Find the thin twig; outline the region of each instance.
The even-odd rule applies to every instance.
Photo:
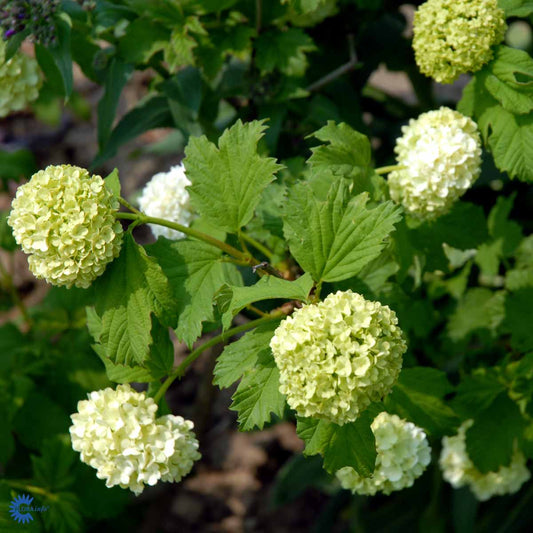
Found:
[[[349,61],[318,80],[309,85],[306,89],[309,93],[315,91],[330,83],[350,71],[353,70],[359,66],[355,49],[355,43],[353,34],[348,34],[349,54]]]

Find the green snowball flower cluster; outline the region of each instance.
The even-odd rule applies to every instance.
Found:
[[[179,416],[167,415],[155,418],[158,407],[152,398],[147,398],[144,392],[138,393],[127,384],[118,386],[116,390],[109,388],[103,390],[91,392],[88,400],[78,402],[78,413],[71,415],[73,424],[69,429],[74,450],[80,452],[82,461],[97,470],[97,478],[106,480],[106,487],[120,486],[129,489],[137,495],[144,490],[145,484],[154,485],[159,481],[178,482],[191,471],[193,465],[201,456],[198,451],[199,443],[192,431],[193,423]]]
[[[345,467],[339,470],[336,474],[343,488],[348,489],[355,493],[363,495],[375,495],[378,491],[388,495],[392,492],[411,487],[416,479],[421,476],[431,461],[431,450],[425,432],[414,424],[389,413],[382,412],[374,420],[370,427],[375,436],[377,453],[374,473],[368,478],[361,477],[352,467]]]
[[[0,117],[4,117],[14,111],[18,111],[25,108],[29,102],[33,101],[38,97],[41,81],[37,61],[18,51],[10,60],[5,61],[5,55],[6,43],[0,39]]]
[[[405,207],[408,212],[423,220],[431,220],[447,212],[458,198],[475,182],[481,172],[481,139],[476,122],[458,112],[442,106],[440,109],[421,114],[417,119],[411,119],[408,125],[402,128],[402,137],[397,139],[395,149],[398,164],[404,168],[389,173],[388,181],[391,198]]]
[[[288,404],[301,416],[323,418],[340,425],[354,421],[371,402],[379,400],[389,393],[399,374],[406,346],[401,329],[397,325],[397,316],[388,306],[366,300],[363,296],[351,291],[339,291],[318,304],[306,305],[284,320],[277,328],[270,344],[275,360],[280,372],[280,392],[286,395]]]
[[[466,448],[466,431],[473,425],[473,420],[467,420],[459,427],[457,435],[443,438],[443,446],[439,462],[445,480],[449,482],[454,488],[468,486],[478,500],[485,501],[496,495],[515,494],[524,483],[530,479],[531,475],[526,465],[526,457],[518,450],[514,451],[511,462],[508,466],[502,466],[496,471],[483,474],[476,468],[468,455]]]
[[[91,176],[87,170],[71,165],[50,166],[34,174],[29,182],[18,188],[8,221],[13,230],[14,237],[25,253],[30,254],[28,259],[29,267],[35,276],[58,286],[87,288],[95,278],[103,273],[108,263],[118,256],[122,240],[122,227],[114,215],[119,203],[106,188],[101,176]]]
[[[492,59],[493,53],[491,47],[501,42],[505,36],[506,27],[504,11],[498,7],[497,0],[429,0],[418,8],[415,14],[413,46],[416,62],[421,72],[441,83],[453,83],[462,73],[475,72]]]

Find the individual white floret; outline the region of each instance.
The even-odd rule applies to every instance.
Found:
[[[185,188],[191,184],[185,173],[184,165],[172,166],[169,172],[155,174],[145,186],[139,199],[140,209],[146,214],[153,217],[165,219],[188,227],[193,217],[193,213],[189,200],[189,191]],[[185,236],[182,232],[151,223],[150,227],[155,237],[163,236],[169,239],[179,239]]]
[[[159,481],[178,482],[191,471],[194,462],[201,457],[198,451],[199,444],[192,431],[193,423],[179,416],[167,415],[155,418],[157,407],[152,398],[147,398],[144,392],[139,394],[127,384],[118,386],[116,390],[109,388],[103,390],[91,392],[88,400],[78,402],[78,413],[71,415],[73,425],[69,428],[73,449],[79,452],[81,460],[97,470],[97,478],[106,480],[107,488],[117,485],[131,490],[137,495],[141,493],[146,485],[154,485]]]
[[[318,304],[306,305],[284,320],[276,330],[270,344],[275,360],[280,372],[280,391],[286,395],[288,404],[301,416],[323,418],[341,425],[355,420],[361,412],[373,401],[379,400],[388,394],[396,381],[402,365],[402,356],[407,348],[394,311],[378,302],[372,302],[351,291],[339,291]]]
[[[389,413],[381,412],[374,420],[371,427],[375,437],[377,454],[374,473],[368,478],[361,477],[352,467],[345,467],[339,470],[336,474],[343,488],[362,495],[375,495],[378,491],[385,494],[411,487],[416,479],[422,475],[431,460],[431,450],[425,432],[414,424]]]
[[[530,473],[526,465],[526,460],[523,454],[516,448],[513,454],[510,465],[501,467],[496,471],[483,474],[476,468],[468,455],[466,448],[466,431],[473,425],[473,420],[467,420],[459,427],[457,435],[443,438],[443,446],[439,462],[445,480],[449,482],[454,488],[468,486],[478,500],[485,501],[496,495],[512,494],[518,491],[523,484],[530,479]]]

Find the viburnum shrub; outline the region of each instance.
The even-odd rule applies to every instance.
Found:
[[[311,486],[332,497],[318,523],[365,531],[393,531],[391,516],[407,531],[518,531],[531,521],[529,460],[533,459],[533,222],[533,62],[530,51],[504,46],[506,20],[523,18],[523,31],[530,30],[533,6],[524,0],[418,1],[411,32],[402,3],[360,0],[208,0],[156,2],[98,1],[1,2],[0,115],[29,116],[31,101],[40,120],[62,101],[79,102],[72,66],[102,89],[96,112],[98,150],[91,159],[41,165],[26,148],[0,152],[0,177],[6,194],[9,180],[20,182],[0,220],[0,245],[7,256],[22,248],[32,273],[52,286],[42,302],[29,307],[9,265],[0,269],[3,307],[17,309],[0,324],[0,414],[0,460],[5,477],[0,486],[5,505],[20,492],[31,494],[50,509],[38,517],[45,530],[71,532],[126,517],[130,491],[148,501],[163,490],[159,482],[177,482],[207,467],[206,448],[218,433],[192,423],[189,406],[170,399],[198,358],[216,358],[207,379],[219,388],[230,388],[235,429],[254,432],[285,421],[302,441],[303,455],[294,455],[281,469],[271,491],[272,506],[287,504]],[[173,132],[146,152],[172,154],[176,163],[151,176],[137,193],[125,193],[128,175],[106,163],[140,134],[161,127]],[[374,84],[381,64],[412,84],[415,99]],[[120,95],[135,71],[142,71],[146,95],[119,113]],[[452,83],[465,75],[448,93],[436,83]],[[477,504],[504,494],[497,504]],[[136,230],[148,224],[151,235]]]

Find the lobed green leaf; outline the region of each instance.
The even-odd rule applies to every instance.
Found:
[[[347,180],[341,178],[332,183],[327,200],[322,201],[317,198],[308,183],[302,182],[290,189],[283,216],[285,235],[292,253],[303,269],[311,274],[316,281],[338,281],[352,277],[358,274],[364,266],[379,255],[385,246],[385,239],[393,230],[395,225],[401,218],[401,210],[391,202],[384,202],[371,209],[367,208],[368,194],[363,193],[353,197]]]
[[[192,183],[189,189],[192,204],[208,222],[228,232],[235,233],[250,221],[263,191],[270,182],[274,180],[274,174],[282,168],[274,159],[258,155],[257,146],[266,128],[263,121],[255,121],[243,124],[240,120],[222,134],[218,143],[218,148],[205,137],[191,138],[185,150],[186,157],[184,161],[187,175]]]

